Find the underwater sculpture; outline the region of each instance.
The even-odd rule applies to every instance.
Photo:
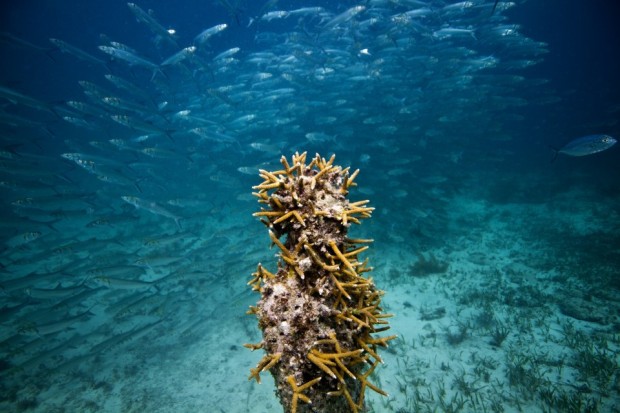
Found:
[[[361,275],[372,270],[367,259],[360,262],[358,257],[372,240],[348,238],[347,233],[351,223],[360,224],[360,219],[369,218],[374,208],[366,206],[369,201],[349,202],[346,196],[359,170],[349,174],[349,169],[333,165],[334,155],[328,161],[318,155],[306,165],[306,152],[293,155],[290,165],[285,156],[280,159],[284,169],[272,172],[259,170],[264,182],[254,187],[259,202],[265,206],[255,214],[268,227],[271,240],[279,249],[278,269],[274,274],[259,264],[249,284],[262,295],[256,307],[251,306],[247,314],[255,314],[264,339],[256,344],[245,344],[251,350],[264,349],[266,354],[248,376],[260,383],[260,372],[269,371],[274,376],[278,395],[286,413],[325,412],[365,412],[364,394],[368,388],[386,396],[384,391],[369,381],[369,377],[382,360],[377,349],[397,336],[377,337],[372,335],[389,329],[387,320],[392,314],[385,314],[380,305],[383,292],[376,288],[372,279]]]

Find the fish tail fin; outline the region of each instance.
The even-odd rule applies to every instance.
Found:
[[[139,193],[144,193],[139,185],[140,181],[141,181],[145,178],[141,178],[139,179],[138,179],[134,182],[133,183],[134,187],[138,190]]]
[[[45,55],[52,60],[52,61],[57,62],[57,61],[54,57],[52,53],[58,51],[59,49],[55,47],[54,48],[50,48],[45,51]]]
[[[86,275],[82,281],[77,285],[80,286],[84,286],[86,282],[90,279],[92,275],[90,274],[86,274]],[[87,286],[86,288],[88,288]]]
[[[79,317],[87,315],[88,316],[95,316],[96,314],[91,311],[96,305],[97,304],[93,304],[85,311],[76,317],[80,316]]]
[[[172,142],[175,142],[175,140],[173,136],[173,132],[174,133],[178,131],[175,129],[166,129],[164,132],[164,133],[168,139],[169,138]]]
[[[158,73],[159,74],[163,76],[166,80],[169,80],[169,78],[167,74],[160,68],[162,67],[158,67],[153,69],[153,71],[152,76],[150,80],[152,83]]]
[[[63,116],[57,111],[61,108],[58,108],[52,105],[49,105],[48,108],[50,112],[58,118],[58,120],[64,119],[63,118]]]
[[[550,163],[554,163],[559,153],[559,151],[558,149],[551,146],[549,146],[550,149],[553,153],[553,155],[551,159]]]
[[[57,233],[58,233],[62,232],[57,228],[54,225],[61,221],[61,219],[56,219],[52,221],[44,224],[53,231]]]

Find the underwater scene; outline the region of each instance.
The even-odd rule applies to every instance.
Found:
[[[4,2],[0,11],[0,412],[319,412],[620,412],[620,145],[615,145],[620,135],[620,6],[613,1],[555,0],[341,0],[36,1]]]

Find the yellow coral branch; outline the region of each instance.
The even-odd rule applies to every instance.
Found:
[[[358,343],[368,354],[381,363],[383,363],[383,361],[381,357],[372,349],[365,343],[363,339],[359,338],[357,339]]]
[[[276,204],[276,207],[280,209],[284,209],[284,208],[278,197],[272,195],[270,199]]]
[[[273,243],[278,246],[283,253],[283,254],[287,256],[291,256],[291,254],[287,249],[279,240],[271,230],[269,230],[269,235]]]
[[[265,275],[269,278],[275,278],[275,275],[269,271],[264,268],[261,264],[258,265],[258,269],[257,271],[262,275],[260,276],[265,276]]]
[[[285,169],[286,174],[290,177],[291,177],[291,168],[285,156],[283,154],[280,160]]]
[[[269,370],[279,361],[282,355],[282,353],[276,353],[272,355],[271,354],[271,359],[268,364],[264,366],[262,370],[264,371]]]
[[[258,364],[256,368],[250,369],[251,374],[248,378],[248,380],[255,378],[258,384],[260,381],[260,372],[268,370],[276,364],[280,359],[283,353],[276,353],[274,354],[268,354],[264,356]]]
[[[384,396],[388,396],[388,394],[379,388],[368,381],[367,379],[372,373],[380,362],[376,361],[367,371],[362,374],[356,374],[357,378],[361,381],[360,398],[359,403],[358,401],[359,406],[363,406],[364,402],[364,398],[366,387],[370,388],[376,392]]]
[[[314,189],[319,178],[323,176],[324,174],[329,173],[332,169],[336,169],[335,168],[330,166],[327,166],[322,169],[315,175],[311,178],[310,189]],[[332,162],[333,160],[333,156],[331,160]]]
[[[361,221],[359,221],[359,219],[354,217],[348,216],[348,220],[349,220],[354,223],[359,225],[360,223],[361,225]]]
[[[291,404],[291,413],[297,413],[298,400],[301,400],[306,403],[310,404],[311,402],[308,396],[305,395],[301,392],[307,389],[321,380],[321,377],[318,377],[300,386],[297,386],[293,375],[290,375],[286,378],[291,386],[293,393]]]
[[[353,266],[338,248],[335,242],[330,240],[329,244],[332,249],[336,255],[349,270],[352,273],[356,276],[357,276],[357,274]]]
[[[351,300],[351,297],[346,291],[342,285],[336,278],[332,272],[329,273],[330,278],[336,287],[341,293],[343,295],[349,300]]]
[[[328,211],[320,210],[315,209],[314,206],[312,206],[313,210],[313,215],[318,216],[328,216],[329,214],[329,212]]]
[[[327,271],[334,272],[332,271],[336,271],[340,268],[339,267],[338,265],[329,265],[324,262],[321,258],[313,249],[309,244],[304,244],[304,248],[306,251],[310,256],[315,263],[320,266]]]
[[[301,225],[305,227],[305,222],[301,215],[298,211],[294,210],[295,211],[292,211],[294,217],[299,221]]]
[[[290,265],[301,279],[305,279],[305,275],[303,271],[299,266],[299,264],[296,258],[291,255],[292,256],[287,256],[282,254],[281,257],[286,263]]]
[[[260,211],[252,214],[252,215],[256,217],[261,216],[273,217],[276,216],[281,216],[285,213],[281,211]]]
[[[268,171],[261,169],[259,169],[259,175],[264,178],[264,179],[269,180],[272,182],[279,182],[279,179],[272,173]]]
[[[351,186],[355,186],[354,181],[353,183],[354,180],[357,176],[360,170],[358,169],[356,169],[350,177],[346,178],[345,183],[343,187],[346,190],[350,188]]]
[[[367,343],[372,344],[377,344],[382,346],[387,347],[387,341],[388,341],[392,340],[398,337],[397,335],[392,335],[392,336],[376,338],[369,337],[366,341]]]
[[[333,163],[335,159],[335,154],[332,154],[332,155],[328,161],[324,161],[326,160],[324,158],[320,158],[317,153],[317,159],[319,159],[321,160],[321,164],[318,166],[322,169],[329,168]]]
[[[305,169],[306,158],[307,152],[302,152],[304,153],[300,154],[296,152],[292,159],[293,159],[293,165],[294,163],[293,169],[298,168],[300,172],[304,169]]]
[[[343,256],[348,257],[354,257],[360,253],[368,249],[370,247],[366,246],[362,246],[362,247],[355,249],[355,250],[344,253]]]
[[[282,213],[280,213],[281,216],[277,219],[273,221],[273,224],[276,224],[281,222],[284,221],[292,216],[294,211],[290,211],[282,215]]]
[[[258,185],[251,187],[254,189],[272,189],[280,187],[283,184],[280,182],[275,182],[271,183],[265,182]]]
[[[346,239],[345,242],[349,244],[354,244],[367,243],[371,243],[375,241],[372,239]]]
[[[364,217],[370,217],[370,213],[376,209],[373,207],[365,207],[363,208],[359,207],[355,207],[357,208],[353,208],[346,210],[346,213],[350,215],[355,214],[360,214]]]
[[[326,353],[320,352],[315,349],[311,349],[311,353],[316,356],[326,360],[332,360],[337,358],[341,358],[354,357],[358,356],[364,351],[361,349],[357,349],[352,351],[332,353]]]
[[[259,198],[260,198],[259,201],[264,200],[269,200],[269,197],[266,191],[260,191],[258,192],[252,192],[252,196],[253,195]]]
[[[308,359],[313,363],[320,369],[330,376],[335,379],[337,377],[336,376],[333,372],[328,366],[327,363],[331,364],[335,366],[335,363],[328,360],[323,360],[316,356],[311,353],[310,352],[307,356]]]
[[[353,400],[345,384],[343,383],[341,384],[343,393],[351,409],[352,413],[358,413],[359,409],[359,407]]]
[[[345,315],[353,321],[357,322],[361,327],[370,328],[370,325],[363,321],[358,318],[350,313],[348,313]]]
[[[321,377],[316,377],[318,378],[313,379],[298,387],[297,388],[296,390],[298,393],[307,389],[317,383],[321,380]]]
[[[361,274],[365,272],[369,272],[373,270],[375,268],[371,267],[367,267],[369,261],[367,257],[357,268],[358,275],[359,274]]]
[[[285,221],[286,219],[290,219],[291,216],[298,220],[302,225],[303,226],[305,226],[305,223],[299,212],[295,210],[293,210],[286,213],[280,212],[279,213],[280,217],[273,221],[273,224],[276,224]],[[273,216],[274,215],[278,216],[274,212]]]
[[[242,345],[252,351],[258,350],[263,348],[264,344],[265,343],[261,341],[261,342],[255,344],[251,343],[248,343]]]
[[[292,266],[297,266],[297,263],[295,259],[285,255],[282,255],[282,259],[288,264]]]
[[[346,366],[340,359],[341,358],[335,358],[335,361],[338,366],[344,372],[348,375],[354,380],[356,380],[356,378],[355,376]]]

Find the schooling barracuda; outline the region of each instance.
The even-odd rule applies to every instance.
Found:
[[[562,153],[571,156],[585,156],[603,151],[613,146],[617,141],[616,139],[610,136],[602,134],[597,135],[590,135],[575,139],[558,149],[552,147],[554,154],[552,162],[556,159],[558,154]]]
[[[192,56],[196,50],[196,46],[189,46],[182,49],[165,60],[161,64],[161,66],[173,65],[178,63]]]
[[[166,41],[176,47],[178,47],[175,39],[176,37],[176,31],[172,29],[167,29],[163,26],[150,14],[146,12],[134,3],[130,2],[126,4],[135,16],[138,21],[146,24],[151,31],[158,36],[160,40]]]
[[[98,48],[105,53],[115,58],[122,60],[126,62],[132,66],[142,66],[149,69],[155,70],[159,70],[159,66],[156,64],[142,57],[136,55],[126,50],[109,46],[103,45]]]

